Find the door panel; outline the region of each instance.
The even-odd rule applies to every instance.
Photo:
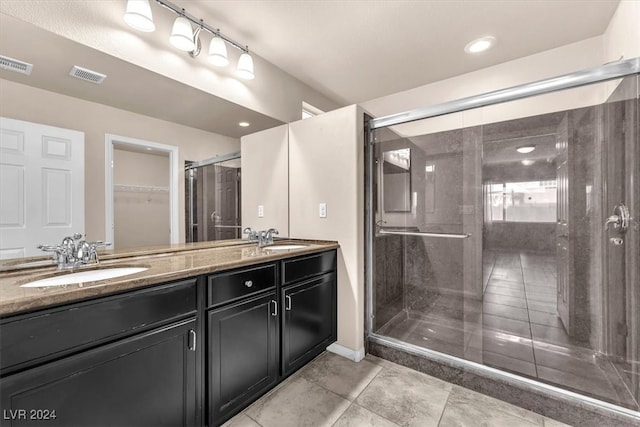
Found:
[[[568,137],[568,119],[566,115],[558,127],[556,135],[557,207],[556,246],[557,280],[557,308],[558,314],[568,335],[573,335],[573,308],[572,257],[570,234],[570,195],[571,197]]]
[[[282,290],[284,309],[284,315],[282,331],[283,365],[283,375],[287,375],[305,363],[313,357],[331,342],[336,339],[336,326],[331,319],[335,319],[336,307],[335,297],[336,277],[335,273],[330,273],[314,279],[286,287]]]
[[[215,240],[232,239],[240,237],[239,232],[239,173],[239,169],[217,165],[215,167],[216,196],[215,201],[215,214],[210,218],[215,220],[211,224],[215,230]]]
[[[278,318],[277,314],[276,295],[275,291],[237,302],[209,312],[208,317],[208,332],[209,394],[209,425],[218,425],[275,384],[278,376],[277,359],[278,355],[277,340]]]
[[[65,236],[84,231],[84,133],[76,131],[5,118],[0,118],[0,259],[41,255],[41,251],[37,249],[37,245],[43,243],[59,243]]]

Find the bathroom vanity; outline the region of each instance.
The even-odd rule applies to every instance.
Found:
[[[126,277],[52,288],[25,288],[20,286],[52,271],[16,272],[0,276],[0,289],[3,295],[0,305],[0,397],[3,425],[89,426],[94,425],[144,425],[163,426],[220,425],[323,351],[337,336],[336,307],[337,244],[333,242],[306,242],[301,249],[269,250],[250,244],[195,249],[109,260],[104,266],[144,265],[148,270]]]

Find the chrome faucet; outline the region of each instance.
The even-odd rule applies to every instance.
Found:
[[[274,228],[271,228],[265,231],[256,231],[248,227],[243,230],[243,234],[248,234],[248,242],[254,242],[258,243],[258,247],[262,247],[268,245],[273,244],[273,236],[279,234],[278,230]]]
[[[95,261],[95,264],[99,264],[97,248],[111,245],[111,243],[106,243],[101,241],[89,242],[82,240],[83,235],[76,232],[73,236],[65,237],[60,245],[38,245],[38,249],[48,252],[53,252],[53,260],[57,265],[57,270],[70,269],[85,265]]]
[[[248,241],[251,242],[259,242],[259,237],[258,232],[254,230],[249,227],[248,227],[243,230],[243,234],[247,234],[248,236]]]
[[[260,232],[260,240],[258,246],[260,247],[272,244],[274,243],[273,238],[274,235],[278,235],[279,234],[278,230],[274,228],[270,228],[269,230],[263,231]]]

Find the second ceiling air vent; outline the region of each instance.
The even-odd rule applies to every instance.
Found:
[[[80,79],[97,84],[102,83],[106,77],[106,75],[97,72],[81,67],[74,65],[70,72],[70,76]]]
[[[27,75],[30,75],[33,67],[33,65],[29,63],[11,58],[0,54],[0,69],[8,70],[16,72]]]

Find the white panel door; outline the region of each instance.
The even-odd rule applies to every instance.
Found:
[[[60,243],[65,236],[71,236],[74,232],[84,233],[84,133],[82,132],[0,117],[0,259],[42,255],[36,245]]]

